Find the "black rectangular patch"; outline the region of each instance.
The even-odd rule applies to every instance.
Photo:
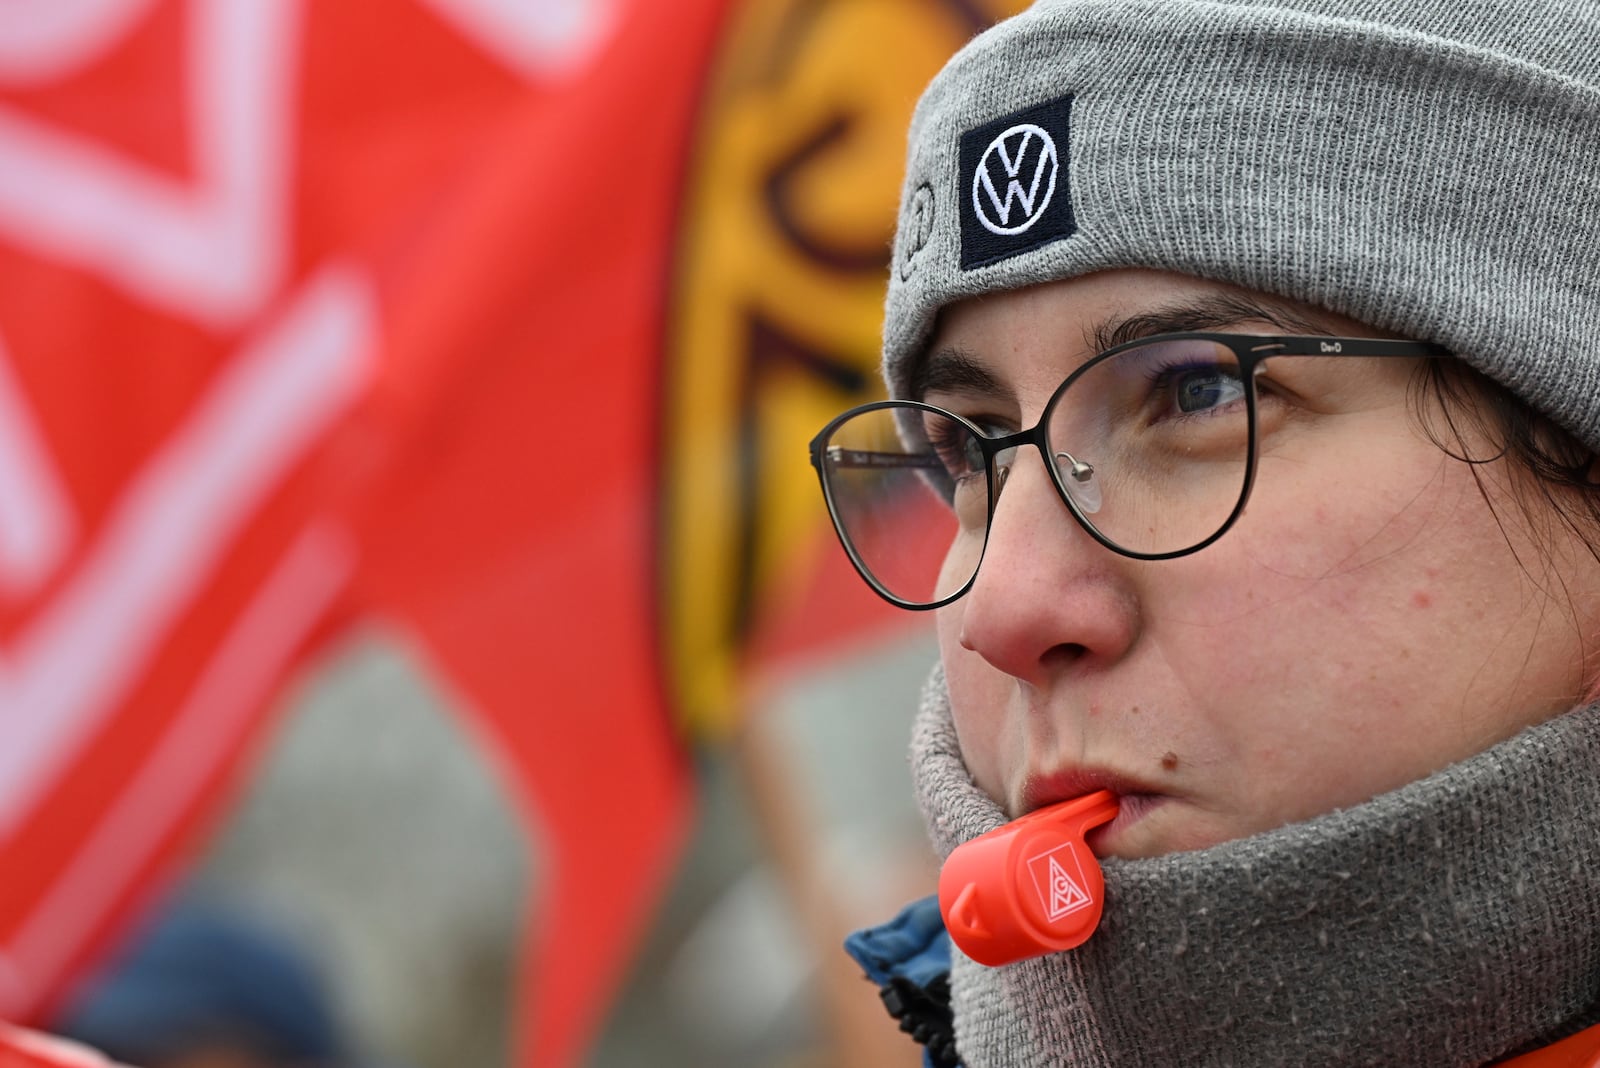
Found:
[[[989,265],[1071,235],[1076,230],[1069,189],[1070,112],[1073,97],[1069,94],[1003,117],[963,133],[960,139],[960,167],[961,269],[968,270]]]

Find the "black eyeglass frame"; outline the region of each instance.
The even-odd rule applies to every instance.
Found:
[[[917,611],[934,610],[956,601],[973,586],[982,563],[1002,484],[996,465],[996,456],[1006,450],[1030,444],[1038,450],[1058,495],[1078,524],[1099,544],[1126,558],[1152,561],[1167,560],[1189,555],[1214,543],[1232,527],[1250,499],[1257,465],[1257,371],[1266,359],[1283,356],[1437,358],[1453,356],[1447,348],[1433,343],[1406,340],[1336,337],[1317,335],[1252,335],[1194,331],[1157,334],[1127,342],[1102,351],[1071,372],[1054,391],[1033,427],[1000,437],[989,437],[966,418],[922,401],[884,400],[853,407],[834,418],[809,441],[809,452],[835,532],[856,571],[878,595],[900,608]],[[1076,380],[1097,365],[1126,351],[1161,343],[1189,340],[1217,343],[1230,350],[1237,359],[1246,400],[1247,426],[1246,469],[1239,500],[1216,532],[1190,547],[1159,553],[1143,553],[1121,547],[1096,528],[1071,497],[1060,466],[1050,461],[1051,453],[1045,430],[1057,405]],[[828,440],[841,425],[864,413],[891,408],[907,412],[928,411],[955,421],[971,434],[984,455],[988,492],[983,545],[972,574],[957,591],[935,602],[909,601],[892,593],[878,581],[854,548],[836,508],[824,459]],[[908,454],[902,462],[877,461],[888,466],[944,466],[935,458],[923,463]],[[884,458],[895,454],[870,454]]]

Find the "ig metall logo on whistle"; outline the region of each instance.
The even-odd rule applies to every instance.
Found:
[[[1084,840],[1086,832],[1114,818],[1119,810],[1117,797],[1103,789],[1087,796],[1044,808],[979,837],[955,850],[940,872],[939,900],[946,927],[956,945],[976,962],[996,966],[1079,946],[1095,931],[1104,907],[1104,881],[1098,862]]]

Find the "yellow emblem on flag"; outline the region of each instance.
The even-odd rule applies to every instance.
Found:
[[[1026,6],[1019,0],[748,0],[735,8],[707,86],[684,189],[666,353],[661,514],[661,632],[671,697],[691,734],[717,736],[736,720],[743,654],[755,620],[802,582],[824,508],[804,447],[813,433],[842,408],[876,397],[882,303],[911,109],[922,89],[957,47],[996,19]]]

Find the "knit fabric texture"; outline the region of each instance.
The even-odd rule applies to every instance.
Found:
[[[892,395],[908,396],[911,369],[930,336],[939,307],[958,299],[1112,268],[1153,267],[1240,285],[1351,316],[1383,332],[1441,343],[1600,450],[1600,0],[1045,0],[974,39],[932,83],[915,112],[887,301],[884,360]]]
[[[1524,1048],[1558,1039],[1596,1021],[1600,986],[1600,865],[1594,864],[1600,821],[1600,710],[1600,704],[1562,715],[1432,776],[1355,807],[1206,850],[1143,860],[1105,860],[1106,907],[1098,931],[1079,949],[991,969],[954,952],[951,984],[958,1047],[967,1068],[1072,1066],[1371,1065],[1478,1066]],[[942,672],[936,669],[926,689],[911,745],[917,794],[939,855],[1004,822],[1004,813],[971,780],[960,755]]]

